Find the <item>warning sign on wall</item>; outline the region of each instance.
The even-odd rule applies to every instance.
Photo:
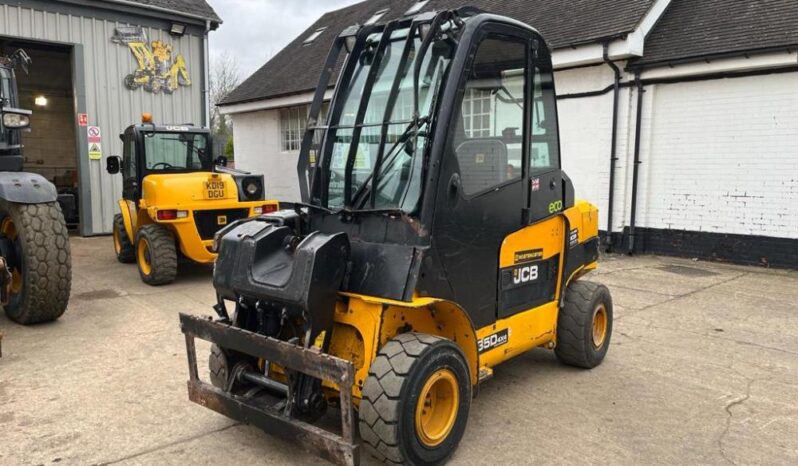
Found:
[[[87,129],[88,141],[91,143],[95,142],[100,144],[101,140],[101,134],[100,127],[96,126],[89,126]]]
[[[101,134],[100,127],[96,126],[88,126],[87,129],[89,160],[99,160],[102,158],[101,139]]]
[[[92,160],[101,160],[102,156],[101,142],[93,142],[89,144],[89,158]]]

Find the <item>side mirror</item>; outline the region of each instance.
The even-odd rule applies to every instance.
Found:
[[[226,167],[228,163],[228,161],[227,157],[220,155],[215,160],[215,165]]]
[[[27,110],[12,108],[2,108],[2,123],[5,128],[10,129],[23,129],[30,126],[30,115],[33,113],[29,110]]]
[[[113,175],[120,172],[121,161],[121,157],[117,156],[109,156],[106,160],[106,169],[108,173]]]

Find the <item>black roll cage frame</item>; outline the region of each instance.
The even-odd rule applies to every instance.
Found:
[[[536,29],[522,22],[469,7],[459,9],[424,13],[411,17],[405,17],[386,23],[366,26],[354,25],[344,30],[335,39],[329,52],[315,91],[297,163],[297,172],[302,204],[313,207],[314,212],[329,215],[347,214],[345,218],[350,218],[353,212],[376,213],[417,217],[423,225],[432,225],[438,177],[443,160],[447,138],[458,94],[464,78],[451,70],[464,70],[471,58],[476,41],[486,29],[495,33],[505,27],[509,30],[529,32],[530,68],[540,59],[539,48],[550,50],[546,42]],[[352,135],[353,146],[363,126],[382,126],[379,151],[373,171],[362,186],[373,185],[369,201],[372,208],[353,211],[348,204],[352,195],[345,190],[344,207],[336,212],[327,207],[326,191],[322,189],[325,184],[329,184],[331,151],[331,130],[338,127],[319,123],[319,117],[325,96],[341,52],[345,48],[348,53],[335,84],[335,90],[327,116],[328,121],[339,121],[346,95],[341,86],[351,82],[352,75],[369,36],[375,33],[388,31],[380,40],[375,57],[390,39],[391,31],[409,27],[407,41],[412,41],[416,30],[422,31],[422,43],[415,57],[413,117],[408,123],[408,130],[427,122],[419,117],[418,81],[424,56],[432,40],[442,32],[441,27],[450,21],[460,30],[455,42],[471,44],[467,47],[457,46],[430,112],[431,122],[427,144],[422,155],[426,158],[422,175],[422,194],[416,213],[409,214],[399,209],[373,209],[378,180],[371,179],[380,169],[385,151],[385,138],[389,124],[405,123],[400,121],[389,121],[407,63],[399,63],[399,72],[393,82],[382,124],[362,125],[367,99],[361,100]],[[310,153],[314,148],[314,132],[324,130],[317,152],[316,165],[310,168]],[[362,94],[370,93],[377,67],[372,66]],[[346,175],[351,178],[351,163],[355,163],[350,146]],[[528,179],[530,167],[525,163],[522,168],[522,180]],[[546,52],[548,63],[544,68],[551,70],[551,54]],[[406,59],[410,48],[406,43],[402,59]],[[528,186],[524,187],[524,200],[528,201]],[[532,123],[525,114],[525,128]],[[532,79],[527,79],[527,87],[532,88]],[[529,151],[529,140],[524,150]]]

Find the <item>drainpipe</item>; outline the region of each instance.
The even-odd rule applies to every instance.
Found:
[[[632,255],[635,251],[635,235],[637,203],[637,195],[639,175],[641,137],[643,97],[644,87],[640,79],[640,71],[635,73],[635,86],[637,90],[637,109],[635,133],[634,159],[632,189],[630,224],[628,250],[628,254]]]
[[[210,125],[210,99],[209,92],[210,72],[209,49],[209,35],[211,28],[211,21],[206,19],[206,23],[203,44],[203,75],[202,92],[203,96],[202,100],[203,114],[203,122],[202,126],[207,127]]]
[[[607,214],[607,228],[606,251],[611,253],[613,244],[613,215],[614,199],[615,177],[615,168],[617,159],[617,125],[619,98],[621,76],[621,72],[618,66],[609,58],[609,42],[603,43],[603,56],[604,62],[614,71],[612,125],[610,162],[608,203]]]

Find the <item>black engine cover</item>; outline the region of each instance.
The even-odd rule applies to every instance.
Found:
[[[236,301],[240,296],[251,301],[259,301],[301,309],[305,314],[311,331],[310,343],[323,331],[331,330],[336,299],[347,269],[350,253],[349,237],[344,233],[328,234],[314,232],[300,238],[287,226],[281,226],[265,221],[250,220],[232,226],[221,239],[214,271],[214,285],[221,298]]]

